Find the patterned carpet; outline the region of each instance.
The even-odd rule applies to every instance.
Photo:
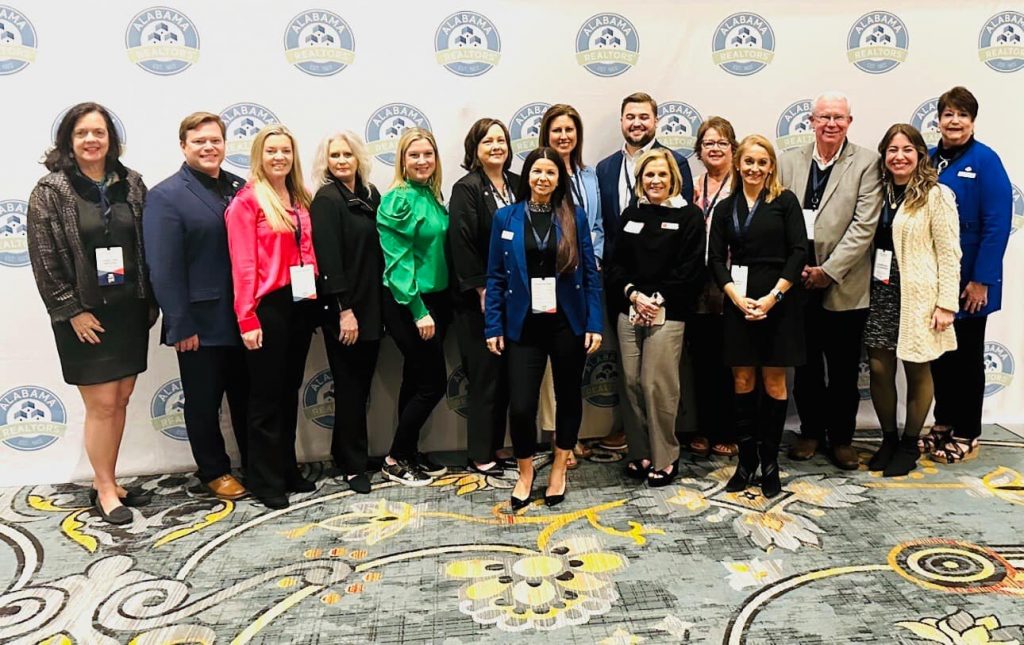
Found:
[[[615,454],[599,452],[571,475],[567,501],[553,510],[537,504],[516,515],[507,514],[510,480],[455,473],[419,490],[379,482],[369,496],[353,495],[321,465],[307,466],[307,476],[320,478],[317,492],[295,497],[289,510],[271,512],[251,501],[225,502],[203,495],[188,476],[166,475],[132,481],[156,497],[127,528],[100,524],[86,507],[85,489],[72,485],[0,489],[0,642],[61,644],[278,643],[751,643],[943,643],[947,645],[1024,642],[1024,439],[994,426],[978,459],[951,467],[924,462],[910,477],[887,480],[867,472],[839,473],[820,458],[800,465],[783,461],[785,493],[771,502],[756,494],[728,494],[722,489],[732,467],[726,462],[688,457],[677,485],[655,490],[625,482]],[[873,443],[859,444],[867,455]]]

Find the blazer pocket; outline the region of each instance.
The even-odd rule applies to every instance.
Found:
[[[198,289],[190,290],[189,298],[191,303],[194,303],[219,300],[221,296],[220,291],[214,288],[207,288],[203,289]]]

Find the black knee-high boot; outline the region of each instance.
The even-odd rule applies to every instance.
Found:
[[[782,492],[778,464],[778,452],[785,423],[789,399],[777,400],[766,395],[763,399],[759,421],[760,432],[758,449],[760,458],[762,476],[761,483],[762,494],[766,497],[773,498]]]
[[[749,486],[754,478],[758,464],[758,455],[755,434],[759,393],[755,390],[748,393],[735,395],[735,426],[738,448],[738,464],[735,471],[725,487],[728,492],[740,492]]]

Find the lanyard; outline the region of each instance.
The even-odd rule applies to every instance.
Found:
[[[530,225],[531,231],[537,245],[538,250],[543,253],[547,251],[548,244],[550,240],[551,234],[554,227],[554,214],[552,211],[552,217],[551,222],[543,239],[539,235],[533,222],[531,212],[527,208],[527,218]]]
[[[812,162],[812,201],[811,208],[815,210],[819,207],[823,194],[823,189],[829,178],[830,174],[830,170],[820,170],[817,162]]]
[[[627,192],[629,196],[627,200],[627,205],[634,197],[635,183],[631,181],[631,173],[627,170],[628,160],[624,152],[622,168],[623,177],[627,188]]]
[[[295,240],[297,248],[300,266],[304,266],[301,247],[302,226],[301,217],[297,209],[288,210],[289,214],[294,214],[296,219],[296,228],[294,232]]]
[[[585,192],[581,185],[582,180],[580,171],[571,176],[570,182],[571,188],[577,201],[577,205],[584,209],[584,211],[588,211],[587,204],[585,197]]]
[[[887,191],[886,199],[883,200],[883,206],[881,216],[881,222],[883,227],[890,227],[894,219],[896,213],[904,202],[905,197],[905,193],[897,197],[891,184],[886,186]]]
[[[735,196],[732,211],[732,217],[737,236],[741,242],[745,235],[749,230],[758,209],[762,202],[763,191],[750,209],[748,216],[743,226],[740,225],[738,217],[738,207],[739,199],[745,199],[744,195],[740,192]]]
[[[486,177],[496,201],[500,202],[499,207],[508,206],[514,202],[514,198],[512,195],[511,184],[507,174],[503,174],[503,177],[506,191],[503,193],[498,190],[489,177]]]
[[[712,200],[709,205],[707,198],[708,190],[708,177],[705,173],[703,181],[703,185],[702,200],[703,206],[702,208],[705,219],[710,216],[728,179],[728,177],[721,182],[719,187]]]

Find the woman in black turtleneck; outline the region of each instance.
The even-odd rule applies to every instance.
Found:
[[[680,195],[682,181],[678,166],[667,148],[654,148],[640,158],[635,169],[638,202],[622,213],[615,251],[606,267],[610,294],[618,306],[617,327],[628,401],[640,426],[637,436],[628,437],[632,453],[640,456],[626,466],[626,475],[656,487],[668,485],[678,474],[679,443],[674,431],[680,394],[679,363],[682,355],[685,321],[692,314],[705,277],[704,266],[705,237],[702,213],[696,206],[686,203]]]

